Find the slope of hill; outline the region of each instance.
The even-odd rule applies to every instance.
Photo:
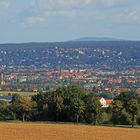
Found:
[[[138,41],[73,41],[69,42],[63,42],[41,43],[33,43],[11,44],[1,44],[0,47],[0,66],[4,65],[5,66],[33,66],[40,67],[44,66],[51,67],[72,68],[76,67],[77,68],[86,68],[99,67],[103,65],[108,65],[108,67],[112,67],[117,68],[133,66],[140,66],[140,42]]]
[[[76,41],[122,41],[122,39],[118,39],[109,37],[82,37],[84,38],[80,38],[73,40]]]

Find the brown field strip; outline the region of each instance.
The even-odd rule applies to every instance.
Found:
[[[88,126],[82,125],[71,125],[65,124],[67,125],[59,124],[46,124],[22,123],[0,123],[0,140],[140,140],[140,129],[123,128],[103,127]]]

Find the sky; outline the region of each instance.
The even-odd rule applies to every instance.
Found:
[[[38,42],[59,41],[63,41],[75,39],[83,37],[110,37],[122,39],[140,40],[140,0],[0,0],[0,43],[5,43],[28,42]]]

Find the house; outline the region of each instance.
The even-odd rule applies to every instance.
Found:
[[[102,108],[106,108],[110,106],[112,104],[113,100],[109,99],[104,99],[103,97],[99,99],[100,102],[102,106]]]
[[[37,88],[33,88],[32,91],[34,92],[38,92],[38,89]]]

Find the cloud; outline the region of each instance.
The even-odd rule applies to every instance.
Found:
[[[25,28],[28,27],[30,27],[34,24],[45,21],[44,17],[34,16],[30,17],[27,17],[23,23],[22,24]]]
[[[72,9],[80,7],[84,7],[87,6],[93,2],[95,0],[34,0],[36,4],[40,10],[43,9],[48,9],[46,10],[50,9],[48,10],[52,9],[56,9],[58,10],[65,9]]]
[[[93,0],[56,0],[56,2],[61,5],[68,6],[77,5],[86,4],[86,5],[90,4]],[[55,0],[54,0],[54,1],[55,1]]]
[[[48,19],[56,16],[67,17],[74,17],[76,14],[77,9],[80,9],[77,7],[81,7],[83,5],[87,5],[92,1],[90,0],[82,0],[83,3],[81,5],[81,0],[33,0],[31,4],[33,9],[37,9],[38,10],[37,14],[29,16],[27,16],[23,19],[23,23],[24,27],[30,27],[35,24],[48,21]]]
[[[70,18],[77,17],[77,19],[83,16],[84,20],[84,17],[89,18],[89,20],[105,21],[107,20],[119,22],[125,22],[131,20],[135,21],[135,22],[139,21],[139,19],[140,11],[138,7],[136,10],[136,8],[138,4],[131,0],[29,0],[20,1],[14,0],[0,0],[0,15],[5,15],[3,14],[7,13],[6,18],[9,19],[9,17],[20,23],[24,27],[31,27],[32,25],[36,25],[45,23],[46,24],[49,20],[51,18],[59,17],[66,18]],[[121,7],[121,12],[120,10]]]
[[[0,15],[3,15],[10,6],[11,2],[10,0],[2,0],[4,1],[0,1]]]
[[[114,22],[123,23],[135,23],[133,22],[138,23],[140,23],[140,17],[139,12],[138,12],[134,10],[135,11],[121,13],[116,15],[114,20],[116,21]]]
[[[48,22],[50,18],[58,17],[69,18],[77,17],[78,18],[83,16],[83,18],[86,17],[88,17],[94,21],[107,21],[109,20],[113,22],[122,22],[122,23],[127,21],[128,22],[132,20],[136,22],[139,20],[139,16],[138,14],[140,13],[137,9],[136,11],[134,10],[136,4],[130,0],[32,0],[32,3],[29,4],[32,6],[32,9],[38,10],[37,14],[33,15],[29,15],[24,18],[23,22],[24,27],[30,27],[35,24],[41,23]],[[120,8],[124,9],[120,11]],[[131,7],[132,4],[134,7]],[[129,4],[129,9],[128,7]]]
[[[92,3],[92,0],[86,0],[85,3],[86,4],[88,5]]]
[[[128,3],[133,1],[129,0],[100,0],[101,4],[102,4],[107,7],[115,7],[124,6],[128,4]]]
[[[122,1],[116,0],[102,0],[102,4],[108,7],[111,7],[121,3],[123,0]]]

